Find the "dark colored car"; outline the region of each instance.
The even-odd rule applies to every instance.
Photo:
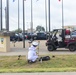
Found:
[[[39,40],[45,40],[47,37],[46,33],[42,32],[44,33],[39,32],[38,33],[28,34],[27,37],[28,39]]]
[[[10,41],[17,41],[19,36],[15,34],[10,36]]]
[[[46,40],[46,33],[37,33],[37,40]]]
[[[20,34],[15,34],[10,36],[10,41],[22,41],[22,38]]]
[[[27,39],[28,38],[28,34],[30,33],[22,33],[23,36],[24,34],[24,39]]]
[[[37,36],[32,33],[28,33],[26,36],[26,37],[28,40],[33,39],[35,38],[33,37]]]

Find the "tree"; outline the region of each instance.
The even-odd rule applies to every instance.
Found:
[[[37,29],[35,30],[40,32],[41,31],[45,31],[45,28],[41,26],[38,25],[36,28]]]
[[[16,29],[15,32],[16,33],[21,33],[22,31],[22,29],[18,28],[20,29]]]

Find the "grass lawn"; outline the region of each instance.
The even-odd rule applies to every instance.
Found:
[[[67,71],[71,72],[76,71],[76,55],[55,55],[55,56],[53,59],[51,56],[53,55],[48,55],[51,57],[51,60],[47,61],[43,61],[42,63],[38,62],[32,64],[28,64],[25,56],[21,56],[20,60],[18,60],[18,56],[0,56],[0,73],[5,72],[67,72]]]

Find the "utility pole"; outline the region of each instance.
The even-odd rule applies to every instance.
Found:
[[[6,30],[9,31],[9,0],[6,0]]]
[[[25,48],[25,40],[24,36],[25,30],[25,10],[24,5],[25,7],[24,2],[24,0],[23,1],[23,48]]]
[[[0,0],[0,32],[2,29],[2,0]]]
[[[6,6],[5,9],[5,26],[7,22],[6,18],[7,14],[6,16],[7,11],[6,13]]]
[[[33,9],[32,0],[31,1],[31,40],[32,42],[32,38],[33,28]]]
[[[64,18],[63,7],[63,0],[62,1],[62,29],[64,29]]]
[[[31,1],[31,33],[33,33],[33,10],[32,7],[33,9],[32,4],[32,0]]]
[[[46,24],[45,22],[46,26],[46,33],[47,31],[47,0],[45,0],[45,20]]]
[[[50,31],[50,0],[48,0],[48,15],[49,27],[49,33]]]
[[[19,32],[19,17],[20,19],[19,12],[19,0],[18,1],[18,34]]]
[[[19,0],[18,1],[18,36],[19,34],[19,25],[20,27],[19,20],[20,19],[19,12]],[[19,41],[19,36],[18,39]]]

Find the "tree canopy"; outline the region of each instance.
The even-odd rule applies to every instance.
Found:
[[[22,31],[22,29],[18,28],[20,29],[17,29],[13,32],[17,33],[21,33]]]
[[[36,31],[45,31],[45,28],[39,25],[36,27]]]

